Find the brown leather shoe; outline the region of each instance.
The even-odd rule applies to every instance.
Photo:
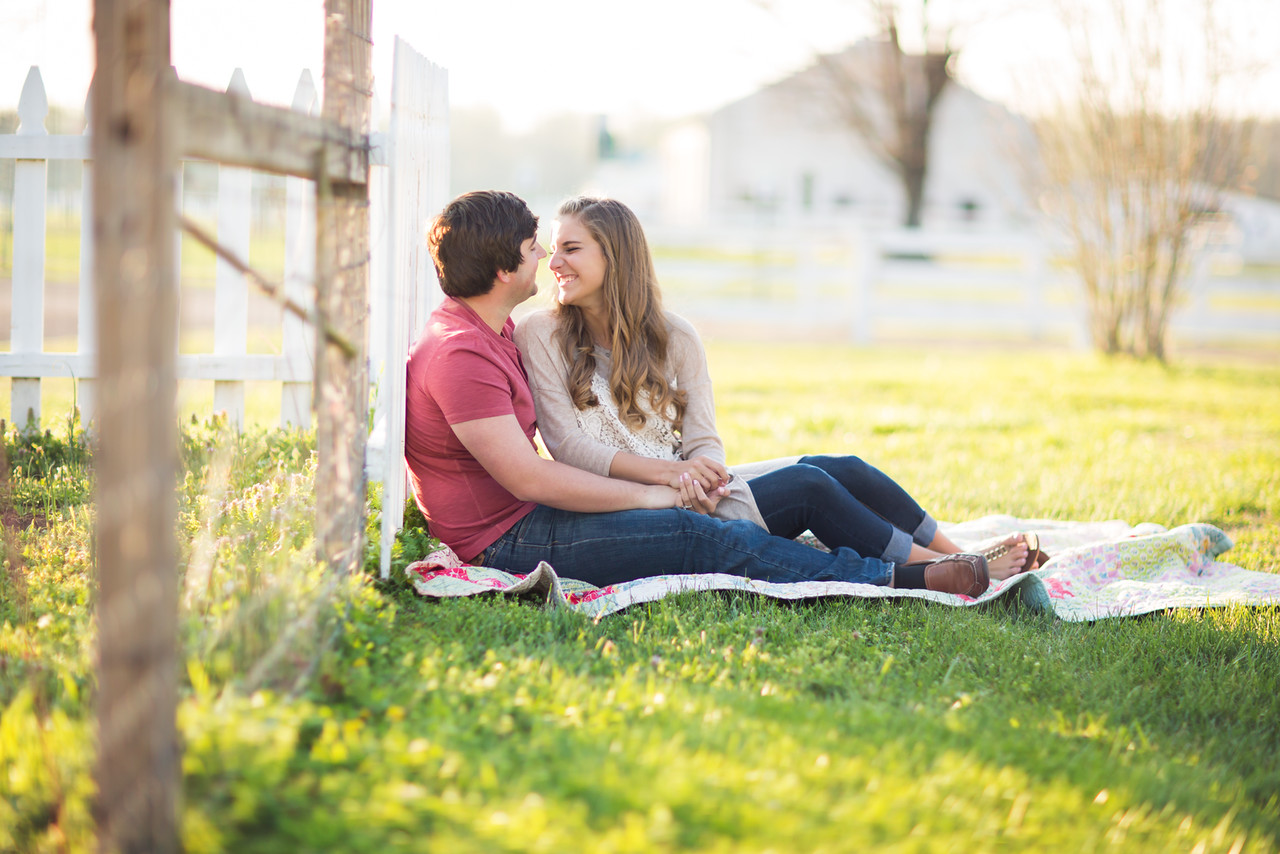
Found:
[[[955,554],[938,558],[924,564],[908,564],[908,566],[922,566],[926,589],[973,597],[977,597],[987,590],[990,584],[987,562],[983,556],[972,554]]]

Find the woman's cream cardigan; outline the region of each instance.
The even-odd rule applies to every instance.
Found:
[[[651,419],[639,433],[631,430],[620,418],[607,386],[612,353],[597,346],[594,351],[596,363],[593,387],[600,404],[585,413],[575,407],[568,390],[569,366],[557,335],[557,320],[551,311],[543,310],[526,316],[517,325],[514,338],[521,352],[534,398],[539,430],[544,444],[555,460],[607,477],[615,455],[621,451],[665,459],[689,459],[702,455],[724,464],[726,451],[716,431],[713,392],[703,347],[695,330],[684,318],[665,312],[669,335],[668,356],[668,381],[688,394],[681,434],[675,438],[669,422]],[[734,467],[729,494],[720,500],[714,515],[723,519],[746,519],[766,528],[746,480],[795,461],[797,456]]]

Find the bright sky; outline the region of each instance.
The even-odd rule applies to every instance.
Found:
[[[513,129],[526,127],[539,116],[569,111],[627,116],[639,115],[676,116],[718,107],[809,63],[813,49],[832,50],[869,33],[869,25],[857,16],[858,0],[397,0],[374,0],[374,84],[384,98],[389,91],[393,40],[398,34],[429,59],[449,69],[451,104],[495,107]],[[259,100],[289,104],[301,70],[310,67],[318,85],[322,68],[322,0],[172,0],[172,56],[180,78],[212,87],[225,88],[236,66],[243,68],[250,91]],[[30,65],[39,65],[51,103],[82,106],[92,70],[91,0],[0,0],[0,109],[14,108]],[[959,79],[983,95],[1007,103],[1015,102],[1028,68],[1061,43],[1042,0],[952,0],[967,13],[998,6],[1006,13],[973,19],[964,27]],[[1249,88],[1263,111],[1280,116],[1280,0],[1226,0],[1241,38],[1272,62],[1270,76],[1255,76]],[[1170,15],[1183,1],[1165,0]]]

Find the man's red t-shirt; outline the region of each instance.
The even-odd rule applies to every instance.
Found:
[[[449,297],[433,312],[423,333],[410,350],[407,363],[405,455],[416,502],[428,520],[431,535],[446,543],[462,560],[471,560],[537,506],[531,502],[521,501],[501,486],[459,441],[450,425],[513,413],[533,447],[536,421],[533,399],[517,347],[512,339],[513,321],[508,319],[499,336],[466,303]]]

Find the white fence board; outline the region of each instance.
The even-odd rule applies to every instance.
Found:
[[[282,356],[267,354],[218,355],[214,354],[179,354],[177,358],[177,377],[182,380],[293,382],[309,381],[310,369],[305,367],[300,371]],[[0,353],[0,376],[20,376],[34,379],[57,377],[81,377],[92,374],[94,367],[94,356],[80,353],[10,353]]]
[[[233,356],[246,354],[248,337],[248,282],[246,276],[221,257],[216,260],[214,320],[214,355]],[[246,169],[221,165],[218,170],[217,227],[217,241],[236,256],[247,260],[249,256],[252,209],[252,173]],[[222,379],[215,382],[213,410],[226,412],[229,422],[242,429],[244,424],[245,386],[241,379]],[[237,68],[226,91],[249,98],[250,93],[242,71]]]
[[[90,423],[94,417],[96,402],[96,381],[93,377],[97,346],[95,317],[96,313],[95,290],[93,283],[94,255],[93,224],[91,216],[82,216],[80,234],[79,277],[77,323],[77,345],[79,353],[84,355],[89,365],[88,369],[77,373],[77,402],[83,424]],[[86,160],[83,167],[83,211],[93,211],[92,176],[92,165]],[[87,150],[89,130],[87,121],[84,136]],[[88,99],[86,99],[86,118],[88,118]]]
[[[315,236],[315,186],[313,182],[290,176],[286,181],[286,216],[284,290],[287,298],[310,310],[314,307]],[[314,371],[315,336],[306,321],[288,312],[283,319],[282,352],[290,371],[297,376],[310,378]],[[308,427],[311,421],[312,399],[312,383],[309,379],[287,382],[282,389],[280,426]],[[315,115],[320,105],[312,74],[305,70],[298,82],[291,108],[308,115]]]
[[[402,527],[406,485],[404,458],[404,434],[405,362],[410,342],[441,295],[425,242],[425,229],[429,220],[448,200],[448,72],[430,62],[399,37],[395,43],[390,126],[386,149],[389,167],[385,196],[385,227],[374,236],[383,242],[385,258],[394,261],[380,266],[372,287],[379,292],[373,303],[384,308],[371,318],[375,347],[371,354],[377,391],[374,434],[370,444],[370,462],[374,478],[382,483],[381,573],[387,577],[395,534]]]
[[[1089,340],[1085,299],[1077,277],[1065,262],[1066,247],[1033,232],[960,232],[740,228],[733,233],[710,230],[648,230],[667,307],[688,317],[709,335],[822,338],[871,345],[893,340],[947,341],[951,335],[1011,343],[1052,342],[1086,348]],[[1211,245],[1201,256],[1187,279],[1186,299],[1176,308],[1169,325],[1175,345],[1214,346],[1244,337],[1272,347],[1280,340],[1280,275],[1224,269],[1224,250]]]
[[[82,163],[81,211],[92,210],[92,183],[88,129],[77,135],[49,135],[43,125],[49,111],[39,70],[33,67],[27,77],[19,105],[20,127],[15,135],[0,135],[0,158],[16,159],[13,204],[14,250],[9,353],[0,353],[0,374],[12,377],[11,416],[17,424],[25,424],[29,413],[39,420],[41,377],[72,377],[77,380],[76,395],[82,421],[89,424],[94,412],[95,341],[92,220],[81,216],[78,307],[76,322],[77,353],[44,353],[45,235],[48,161],[73,159]],[[214,353],[179,356],[179,379],[214,380],[214,410],[225,410],[235,424],[243,426],[245,381],[281,381],[281,425],[310,426],[314,369],[314,331],[305,321],[283,311],[281,355],[247,355],[249,320],[248,281],[222,259],[216,259],[213,303]],[[304,179],[286,179],[285,294],[306,309],[314,304],[315,184]],[[252,172],[241,168],[219,167],[215,218],[219,242],[243,259],[249,259],[254,208]],[[293,108],[312,116],[318,110],[318,99],[310,72],[302,72]],[[248,87],[242,72],[237,68],[228,90],[248,97]],[[183,209],[183,171],[179,169],[175,184],[176,206]],[[181,267],[183,244],[181,232],[174,232],[175,255]]]
[[[18,354],[39,354],[44,350],[44,279],[46,232],[47,161],[42,159],[20,159],[16,162],[14,179],[13,266],[11,315],[11,351]],[[19,102],[19,123],[16,136],[35,141],[43,141],[49,136],[43,124],[48,112],[48,102],[39,70],[32,66],[24,83]],[[11,416],[14,423],[21,426],[40,419],[40,380],[17,375],[12,383]]]

